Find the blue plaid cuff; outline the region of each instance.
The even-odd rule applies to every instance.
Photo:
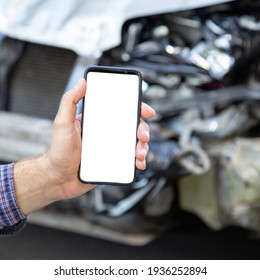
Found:
[[[20,212],[20,211],[16,201],[14,186],[13,169],[14,164],[12,163],[13,164],[1,165],[0,166],[0,230],[6,228],[11,227],[27,217]]]

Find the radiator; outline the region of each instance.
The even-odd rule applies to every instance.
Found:
[[[30,43],[26,43],[24,51],[12,72],[9,85],[9,95],[8,110],[13,112],[50,119],[54,118],[58,109],[60,99],[63,94],[75,60],[77,55],[71,51],[65,49]]]

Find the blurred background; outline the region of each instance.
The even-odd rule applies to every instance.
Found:
[[[143,75],[143,101],[155,108],[157,115],[150,123],[151,137],[147,170],[138,173],[136,182],[125,187],[100,185],[87,194],[72,200],[55,203],[28,217],[28,225],[18,236],[0,238],[0,259],[188,259],[250,259],[259,258],[260,208],[260,147],[259,133],[260,107],[260,1],[255,0],[233,1],[218,0],[174,1],[170,0],[142,2],[135,0],[100,0],[95,2],[87,0],[22,0],[0,0],[0,162],[6,163],[42,153],[49,145],[52,123],[57,111],[61,96],[68,89],[72,87],[89,65],[101,65],[137,68]],[[79,103],[78,114],[82,110]]]

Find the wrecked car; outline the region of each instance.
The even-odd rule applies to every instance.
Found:
[[[135,7],[135,1],[124,1],[119,4],[114,1],[99,1],[100,5],[86,1],[68,1],[58,18],[54,18],[49,10],[55,4],[50,1],[24,1],[23,5],[18,5],[16,1],[0,1],[0,48],[1,90],[0,94],[1,116],[4,129],[0,133],[0,155],[2,161],[16,160],[23,156],[37,153],[47,147],[52,123],[62,93],[74,83],[89,64],[132,67],[141,71],[143,78],[143,100],[156,109],[157,117],[150,121],[151,137],[147,169],[138,173],[136,182],[125,187],[100,185],[88,194],[72,201],[56,203],[34,216],[33,221],[58,226],[58,220],[73,215],[87,223],[107,229],[105,238],[112,238],[111,230],[120,234],[115,239],[137,245],[146,243],[157,235],[179,223],[178,214],[180,210],[195,214],[215,231],[230,225],[240,226],[260,233],[260,142],[259,138],[260,62],[260,26],[259,1],[175,1],[162,1],[158,4],[154,1]],[[16,123],[18,117],[22,124],[15,132],[11,132],[6,122],[7,113]],[[4,143],[14,136],[19,145],[7,153]],[[81,232],[88,234],[91,230],[83,227]]]

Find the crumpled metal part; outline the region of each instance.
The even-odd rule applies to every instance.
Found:
[[[190,176],[183,178],[180,182],[179,190],[181,194],[180,199],[181,207],[186,210],[195,213],[212,228],[216,229],[220,229],[228,225],[242,226],[260,233],[260,138],[251,139],[249,138],[238,138],[227,141],[216,142],[210,146],[209,151],[216,158],[210,171],[203,176]]]
[[[208,71],[210,76],[215,79],[220,80],[223,78],[226,73],[228,73],[231,68],[234,64],[234,58],[229,54],[222,50],[224,45],[228,45],[229,37],[227,36],[221,36],[214,42],[214,46],[209,46],[202,42],[193,47],[189,54],[189,60],[194,64],[199,67]]]
[[[218,115],[208,118],[204,120],[200,118],[194,119],[185,125],[183,130],[180,133],[180,146],[183,147],[187,146],[189,144],[192,133],[196,133],[204,137],[216,138],[223,139],[248,130],[251,127],[256,124],[257,124],[257,120],[250,117],[248,109],[244,104],[241,104],[237,106],[233,105],[224,110]]]
[[[260,31],[260,21],[257,21],[257,19],[255,17],[247,15],[245,15],[243,16],[239,18],[238,17],[238,21],[241,27],[243,27],[245,29],[252,31]]]
[[[115,64],[132,66],[138,68],[148,76],[152,76],[151,72],[164,75],[173,74],[184,79],[186,83],[190,82],[196,86],[205,86],[212,87],[217,86],[240,84],[243,80],[247,79],[250,71],[248,64],[252,63],[258,55],[259,49],[258,18],[257,12],[253,9],[245,15],[242,14],[243,9],[239,10],[239,5],[235,6],[232,11],[232,5],[226,5],[223,10],[216,8],[215,14],[213,9],[209,9],[207,14],[207,7],[203,12],[194,10],[189,10],[184,13],[170,13],[166,15],[161,15],[157,17],[145,17],[134,19],[124,24],[124,27],[121,45],[111,51],[112,63]],[[244,72],[243,79],[239,80],[240,69]],[[102,58],[101,63],[106,63]]]

